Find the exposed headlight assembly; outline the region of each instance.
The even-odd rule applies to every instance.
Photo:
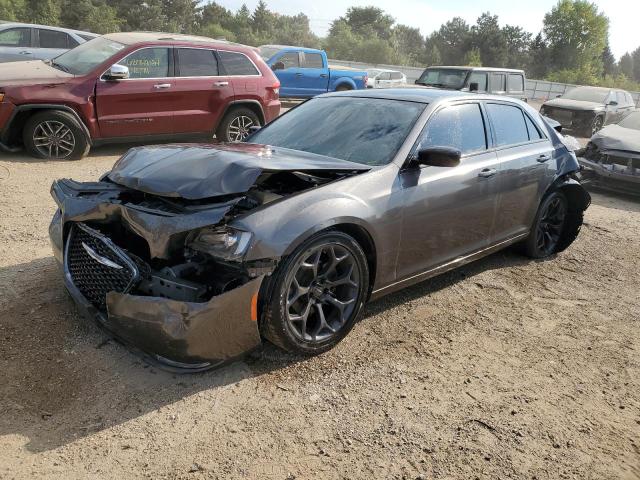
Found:
[[[188,245],[195,250],[206,253],[221,259],[234,261],[241,260],[247,251],[251,241],[252,233],[235,229],[231,227],[226,226],[222,227],[212,227],[203,229],[198,232],[193,241]]]

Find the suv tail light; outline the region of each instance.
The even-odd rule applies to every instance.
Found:
[[[279,97],[279,91],[280,85],[281,85],[279,81],[276,81],[275,83],[270,86],[266,86],[267,91],[272,93],[272,98],[274,99],[278,99]]]

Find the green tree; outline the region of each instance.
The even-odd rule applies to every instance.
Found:
[[[200,13],[199,0],[162,0],[161,5],[163,16],[166,20],[164,30],[177,33],[191,33],[195,31],[197,27],[197,23]]]
[[[640,82],[640,48],[639,46],[631,55],[631,56],[633,60],[633,76],[630,78],[633,78],[636,82]]]
[[[615,57],[611,51],[608,40],[602,53],[602,57],[603,75],[604,77],[614,75],[617,73],[617,69]]]
[[[25,10],[24,8],[23,20],[29,23],[33,23],[47,25],[58,25],[60,18],[60,4],[55,0],[25,0]]]
[[[7,21],[17,21],[22,19],[24,15],[25,8],[25,4],[24,0],[0,0],[0,19]]]
[[[608,35],[608,18],[599,11],[596,5],[585,0],[560,0],[556,6],[550,12],[545,15],[543,30],[548,43],[551,63],[552,68],[556,70],[576,70],[580,76],[597,76],[602,69],[602,53],[605,47]]]
[[[473,47],[479,50],[481,59],[483,65],[494,67],[504,67],[507,63],[508,48],[505,35],[499,25],[498,20],[498,16],[485,12],[477,20],[476,24],[471,29],[471,40]]]
[[[482,66],[481,53],[479,49],[474,47],[467,52],[464,59],[464,64],[470,66]]]
[[[529,61],[527,70],[527,74],[530,78],[541,79],[547,75],[549,69],[548,52],[548,47],[543,37],[542,33],[538,33],[531,43],[529,49]]]
[[[517,26],[506,25],[502,28],[502,32],[506,46],[506,61],[505,66],[509,68],[516,68],[521,69],[526,67],[529,63],[530,49],[532,34]]]
[[[392,39],[395,52],[394,53],[395,58],[405,65],[418,65],[424,55],[424,40],[418,28],[415,28],[400,24],[393,27]]]
[[[354,34],[364,36],[373,34],[379,38],[384,39],[390,39],[392,35],[392,27],[395,21],[391,16],[387,14],[380,8],[371,6],[367,7],[350,7],[347,11],[345,16],[340,18],[349,25]]]
[[[460,65],[464,63],[464,57],[470,45],[470,27],[463,18],[455,17],[441,26],[439,30],[432,35],[431,39],[437,47],[442,59],[442,62],[448,65]]]
[[[442,65],[442,58],[440,52],[436,43],[432,41],[429,36],[426,41],[425,52],[423,59],[424,64],[427,66],[437,66]]]
[[[621,56],[619,62],[618,67],[621,73],[631,80],[634,76],[634,61],[632,55],[628,52]]]

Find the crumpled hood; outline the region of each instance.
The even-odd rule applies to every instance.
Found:
[[[40,60],[0,63],[0,83],[3,87],[10,86],[16,86],[33,85],[55,83],[61,83],[70,78],[74,77],[73,75],[54,68]]]
[[[640,131],[634,129],[626,128],[616,125],[609,125],[601,130],[591,138],[591,142],[595,144],[601,151],[614,150],[619,150],[636,152],[640,152]]]
[[[543,106],[548,107],[552,107],[563,108],[571,110],[589,111],[604,108],[604,104],[595,102],[583,101],[561,98],[555,98],[557,99],[550,100],[544,103]]]
[[[240,194],[249,190],[263,172],[290,171],[320,171],[324,170],[349,172],[371,170],[369,166],[310,153],[276,147],[252,144],[189,145],[185,144],[133,148],[118,160],[107,176],[111,181],[129,188],[160,196],[177,197],[193,200],[224,195]]]

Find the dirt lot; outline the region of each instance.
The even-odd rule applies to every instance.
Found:
[[[219,370],[197,375],[173,375],[151,368],[78,314],[63,287],[48,245],[47,226],[55,206],[47,191],[54,178],[96,179],[124,149],[102,149],[80,162],[39,162],[20,155],[0,157],[0,478],[258,478],[262,479],[353,478],[414,478],[640,479],[640,202],[625,198],[595,193],[579,240],[562,255],[537,263],[507,251],[371,304],[348,338],[330,353],[311,359],[296,358],[269,346],[257,355]]]

